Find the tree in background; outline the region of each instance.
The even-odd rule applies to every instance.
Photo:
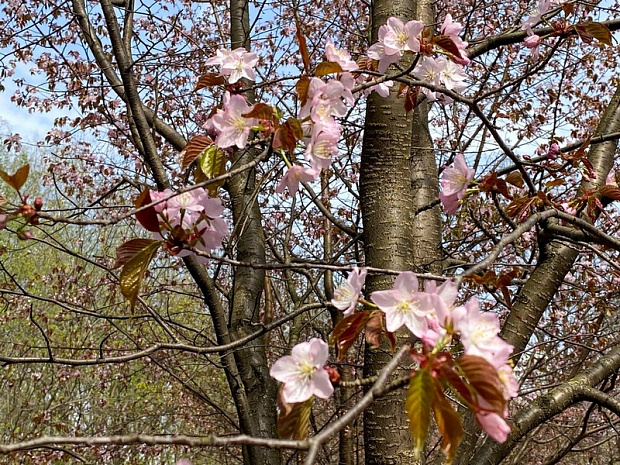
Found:
[[[85,1],[5,3],[0,21],[2,85],[12,91],[12,102],[32,113],[61,112],[28,164],[3,159],[0,203],[2,331],[3,436],[0,452],[18,462],[155,463],[169,462],[274,464],[283,462],[397,464],[448,460],[457,463],[610,463],[617,448],[615,430],[620,409],[614,388],[620,353],[616,337],[615,288],[618,278],[615,200],[620,200],[613,169],[620,123],[615,32],[618,6],[544,1],[537,4],[403,1],[282,3]],[[10,153],[19,153],[27,138],[15,120],[3,143]]]

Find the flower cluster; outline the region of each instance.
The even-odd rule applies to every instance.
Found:
[[[150,191],[150,197],[155,202],[159,202],[154,207],[159,219],[160,233],[154,233],[155,238],[165,241],[165,248],[172,254],[181,257],[189,255],[191,251],[183,250],[189,246],[205,252],[210,251],[221,246],[222,240],[228,232],[227,224],[220,216],[224,209],[219,199],[210,197],[204,189],[199,188],[168,198],[175,193],[169,189],[160,192]]]
[[[464,197],[468,187],[473,179],[475,172],[467,166],[463,154],[459,153],[455,158],[454,165],[445,169],[442,177],[441,184],[442,190],[439,195],[442,204],[445,212],[449,214],[454,214],[458,208],[460,200]]]
[[[440,351],[451,344],[454,336],[458,336],[464,356],[472,356],[496,373],[499,385],[497,398],[485,398],[479,393],[469,400],[481,427],[498,442],[505,441],[510,430],[505,418],[508,414],[506,402],[517,395],[518,385],[508,360],[514,348],[499,337],[500,325],[496,315],[481,311],[477,300],[474,296],[462,305],[455,305],[458,291],[458,285],[449,279],[438,286],[435,281],[427,281],[424,290],[420,290],[416,275],[411,272],[402,272],[397,276],[392,289],[372,292],[370,299],[385,316],[385,327],[388,332],[394,332],[405,326],[424,343],[425,353],[433,349]],[[329,372],[324,366],[328,355],[327,345],[317,338],[293,347],[292,355],[281,358],[272,366],[271,376],[283,383],[283,399],[288,403],[302,402],[315,395],[322,398],[328,397],[333,389],[329,383]],[[355,311],[368,270],[355,267],[346,281],[335,291],[332,305],[350,316]]]
[[[216,65],[220,66],[220,75],[225,76],[229,76],[228,81],[231,85],[243,78],[253,81],[256,79],[254,68],[258,62],[258,56],[253,52],[247,52],[245,48],[241,47],[231,51],[224,49],[218,49],[215,56],[206,61],[206,65]]]
[[[241,149],[246,146],[252,127],[258,124],[258,119],[241,116],[251,111],[252,107],[249,106],[244,96],[237,94],[233,95],[226,91],[223,100],[223,108],[219,110],[202,126],[209,130],[213,130],[218,134],[214,144],[221,148],[225,148],[235,146]]]

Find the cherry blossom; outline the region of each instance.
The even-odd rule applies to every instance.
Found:
[[[292,197],[297,193],[300,182],[307,182],[316,180],[320,172],[313,168],[303,167],[299,165],[295,165],[288,169],[288,170],[274,191],[277,193],[282,193],[288,188],[289,193]]]
[[[247,52],[246,48],[241,47],[231,51],[223,49],[218,49],[215,56],[204,62],[208,65],[217,65],[221,66],[220,71],[220,75],[225,76],[229,76],[229,83],[232,84],[243,78],[253,81],[256,79],[254,68],[258,62],[258,56],[253,52]]]
[[[295,403],[304,402],[314,395],[324,399],[329,398],[333,392],[333,387],[324,366],[327,361],[329,353],[328,345],[322,340],[315,337],[306,342],[300,343],[293,347],[291,354],[278,359],[271,368],[270,375],[277,380],[285,384],[282,393],[284,400],[288,403]]]
[[[475,171],[467,167],[463,154],[459,153],[455,158],[454,165],[444,170],[441,183],[442,191],[440,194],[440,200],[446,212],[450,214],[454,213],[458,207],[459,202],[464,196],[469,184],[474,179]]]
[[[460,23],[453,21],[451,14],[447,14],[440,30],[440,34],[449,37],[460,51],[460,57],[455,57],[457,63],[464,65],[469,64],[470,60],[465,51],[468,45],[469,44],[460,38],[460,34],[463,28]]]
[[[356,266],[349,275],[346,282],[339,286],[334,293],[334,297],[331,301],[332,305],[338,309],[344,311],[345,316],[353,313],[357,304],[360,292],[364,284],[365,278],[367,274],[367,269],[363,268],[361,270]]]
[[[364,89],[363,93],[366,96],[370,95],[374,91],[379,95],[384,98],[388,97],[390,92],[390,88],[394,85],[394,81],[390,80],[387,80],[368,88]]]
[[[464,304],[466,313],[455,322],[455,328],[460,332],[462,344],[467,354],[480,356],[485,359],[496,368],[500,368],[505,364],[513,349],[512,346],[499,337],[500,326],[497,316],[491,313],[480,311],[478,301],[474,296]]]
[[[378,291],[372,292],[371,299],[386,315],[386,329],[391,332],[398,330],[403,324],[415,335],[422,338],[428,329],[427,317],[433,310],[429,296],[425,293],[419,291],[418,282],[414,273],[407,271],[398,275],[396,279],[392,290]]]
[[[224,209],[219,199],[210,197],[204,189],[196,188],[191,191],[182,193],[166,200],[164,199],[174,194],[173,190],[167,189],[161,192],[151,191],[150,196],[153,202],[159,202],[154,206],[155,210],[160,216],[160,233],[154,233],[154,238],[166,241],[165,247],[172,254],[180,257],[189,256],[192,252],[186,248],[191,247],[204,252],[208,252],[221,246],[222,241],[228,232],[228,227],[225,221],[220,217]]]
[[[345,50],[336,47],[333,43],[331,39],[327,39],[325,50],[325,55],[328,61],[334,62],[339,64],[344,71],[353,71],[359,68],[356,62],[352,60],[350,54]]]
[[[480,411],[476,413],[476,418],[483,430],[497,442],[501,443],[505,442],[510,432],[510,428],[506,422],[501,416],[494,412],[488,411]]]
[[[526,31],[530,36],[534,34],[531,28],[535,26],[541,21],[542,16],[548,12],[553,4],[553,0],[541,0],[539,4],[538,8],[533,14],[529,16],[527,20],[522,23],[521,29]]]
[[[418,37],[424,28],[424,24],[420,21],[414,20],[404,23],[399,18],[391,17],[387,21],[385,34],[382,41],[387,54],[392,54],[396,53],[401,54],[406,51],[420,52],[420,44]]]
[[[241,149],[245,147],[252,127],[258,124],[258,119],[254,118],[246,118],[241,115],[250,112],[251,108],[247,103],[246,99],[241,95],[232,95],[228,92],[226,92],[223,99],[223,110],[219,110],[211,119],[213,126],[219,133],[215,141],[216,145],[222,148],[236,146]]]
[[[524,43],[526,47],[530,49],[532,54],[532,56],[536,61],[539,57],[539,46],[541,42],[541,38],[537,35],[533,34],[524,39]]]

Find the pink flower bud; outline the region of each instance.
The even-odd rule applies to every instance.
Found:
[[[541,41],[541,40],[540,36],[533,34],[535,35],[531,35],[524,39],[524,44],[529,48],[534,48],[539,46]]]

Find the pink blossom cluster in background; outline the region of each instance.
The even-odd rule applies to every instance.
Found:
[[[220,216],[224,209],[220,199],[210,197],[204,189],[197,188],[190,191],[179,194],[166,200],[162,200],[175,194],[170,188],[160,192],[150,190],[150,195],[153,202],[159,202],[154,207],[159,217],[160,233],[154,233],[155,238],[166,242],[165,247],[171,254],[183,257],[192,253],[186,247],[191,247],[201,251],[208,252],[221,246],[223,238],[228,234],[228,227],[226,223]]]

